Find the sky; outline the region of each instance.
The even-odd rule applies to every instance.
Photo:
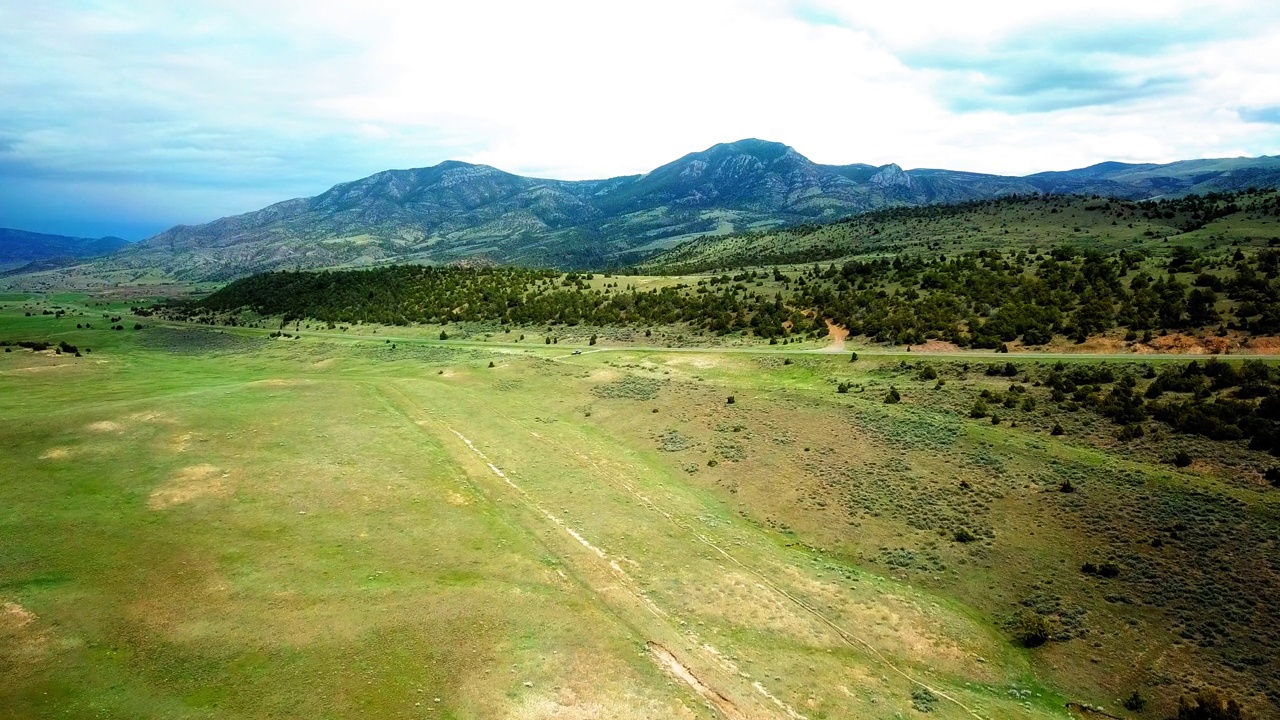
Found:
[[[194,224],[258,208],[392,168],[422,167],[455,158],[532,176],[583,179],[639,173],[717,143],[753,137],[786,143],[818,163],[897,164],[1017,175],[1087,166],[1100,161],[1165,162],[1196,157],[1280,155],[1280,2],[1261,0],[869,2],[854,0],[516,0],[512,1],[144,0],[134,1],[0,0],[0,226],[82,236],[116,235],[136,241],[179,223]]]

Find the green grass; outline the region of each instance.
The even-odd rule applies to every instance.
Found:
[[[65,296],[85,317],[23,316],[20,305],[0,309],[0,339],[61,339],[94,350],[81,358],[17,351],[0,354],[0,515],[0,715],[7,717],[716,717],[705,698],[663,669],[645,643],[657,643],[749,717],[909,718],[918,681],[939,694],[930,717],[1066,717],[1066,700],[1117,707],[1134,688],[1167,709],[1185,689],[1204,681],[1232,688],[1255,708],[1271,709],[1262,694],[1274,687],[1268,666],[1234,666],[1220,646],[1178,639],[1177,629],[1204,633],[1178,607],[1206,601],[1229,637],[1268,621],[1265,607],[1246,617],[1234,601],[1250,592],[1216,565],[1232,551],[1262,589],[1272,582],[1265,560],[1276,521],[1268,492],[1233,481],[1234,465],[1172,472],[1073,425],[1067,437],[1050,438],[1040,415],[995,427],[967,420],[959,412],[988,378],[951,380],[941,401],[893,356],[851,364],[845,356],[736,352],[623,349],[569,356],[569,348],[539,344],[441,343],[406,329],[392,352],[383,335],[312,331],[299,340],[268,340],[267,330],[186,328],[147,321],[143,331],[75,330],[75,323],[105,313],[97,298]],[[1005,620],[1030,601],[1089,631],[1029,651],[1011,642]],[[1183,516],[1204,521],[1159,553],[1137,544]],[[1121,556],[1126,571],[1115,581],[1083,577],[1081,561]],[[960,545],[946,535],[961,521],[980,538]],[[1073,496],[1045,491],[1061,475],[1080,486]],[[880,402],[890,383],[902,390],[902,405]],[[864,392],[834,393],[836,380],[855,382]],[[1225,604],[1205,580],[1228,583]],[[1140,602],[1108,602],[1118,592]]]

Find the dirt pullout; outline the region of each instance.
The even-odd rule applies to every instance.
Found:
[[[207,496],[215,496],[224,494],[229,490],[223,481],[226,475],[220,468],[210,465],[197,465],[184,468],[180,471],[164,485],[151,493],[148,504],[152,509],[163,509]]]
[[[669,651],[661,645],[655,642],[650,641],[646,644],[649,651],[662,667],[691,687],[694,691],[719,711],[722,716],[734,720],[746,720],[746,717],[731,700],[719,692],[703,683]]]

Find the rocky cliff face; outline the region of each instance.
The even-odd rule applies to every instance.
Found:
[[[911,177],[896,164],[888,164],[881,169],[867,181],[882,188],[899,187],[904,188],[909,190],[913,188],[913,182]]]

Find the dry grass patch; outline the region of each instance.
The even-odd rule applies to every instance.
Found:
[[[230,490],[225,481],[228,475],[216,466],[205,464],[186,467],[182,469],[164,485],[151,493],[148,504],[153,509],[163,509],[204,497],[222,495]]]
[[[8,634],[14,633],[28,625],[36,619],[36,615],[18,604],[11,602],[4,602],[0,607],[0,633]]]

